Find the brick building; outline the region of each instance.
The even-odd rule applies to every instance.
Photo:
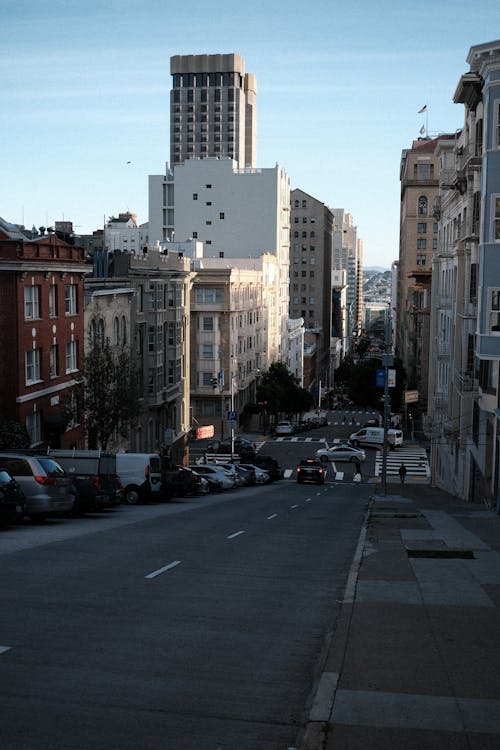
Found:
[[[83,249],[70,245],[53,234],[25,232],[23,228],[0,220],[0,420],[15,420],[26,426],[33,445],[44,444],[53,447],[68,447],[81,441],[83,431],[76,406],[75,390],[83,361],[83,278],[91,269],[85,262]]]

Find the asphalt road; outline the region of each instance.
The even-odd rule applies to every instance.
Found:
[[[257,487],[168,505],[118,508],[100,517],[54,521],[0,532],[0,697],[2,708],[0,743],[1,750],[128,750],[236,750],[284,750],[295,745],[321,664],[321,654],[336,617],[363,520],[368,487],[350,484],[300,485],[287,480],[264,488]]]

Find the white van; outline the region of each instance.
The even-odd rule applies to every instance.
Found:
[[[162,459],[160,455],[147,453],[124,453],[116,453],[116,472],[123,487],[123,501],[129,504],[136,504],[149,498],[154,499],[160,499],[162,484]]]
[[[371,446],[383,446],[384,440],[384,429],[380,427],[366,427],[350,435],[349,442],[354,446],[364,445]],[[393,429],[387,429],[387,438],[389,446],[392,449],[403,443],[403,434],[401,430]]]

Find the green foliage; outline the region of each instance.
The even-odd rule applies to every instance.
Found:
[[[26,427],[20,423],[13,420],[2,420],[0,423],[0,449],[3,450],[21,448],[28,448],[30,445],[30,438]]]
[[[263,375],[261,383],[257,391],[257,402],[267,404],[267,412],[273,414],[285,413],[289,416],[307,411],[314,403],[313,396],[305,389],[300,387],[297,380],[283,362],[277,362],[272,364],[267,372]]]
[[[136,367],[127,349],[121,348],[115,353],[107,341],[103,346],[95,347],[86,357],[84,373],[84,407],[85,423],[88,436],[89,447],[105,449],[114,430],[118,430],[122,437],[127,437],[130,428],[134,426],[141,411],[140,399],[142,395],[139,390]]]
[[[358,364],[348,363],[342,366],[342,380],[347,387],[349,398],[356,404],[363,407],[370,406],[378,409],[382,408],[381,398],[384,389],[376,387],[376,370],[382,367],[381,360],[377,358],[362,359]],[[400,358],[394,358],[394,364],[390,369],[396,369],[396,387],[388,389],[391,401],[391,411],[399,411],[402,407],[405,384],[405,372]]]

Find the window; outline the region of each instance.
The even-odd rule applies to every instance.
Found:
[[[206,331],[213,331],[214,329],[214,321],[213,317],[203,317],[203,330]]]
[[[25,352],[25,380],[27,385],[33,383],[39,382],[41,378],[40,375],[40,349],[33,349]]]
[[[193,193],[193,200],[198,200],[198,195],[197,193]]]
[[[125,345],[127,341],[127,333],[126,320],[125,316],[122,316],[121,321],[120,331],[121,345]]]
[[[219,214],[219,218],[220,220],[224,220],[225,219],[225,215],[224,212],[220,212]]]
[[[469,299],[471,303],[475,303],[477,300],[477,269],[478,267],[476,263],[472,263],[470,269]]]
[[[50,377],[53,378],[58,376],[58,344],[52,344],[50,348],[50,356],[49,354],[50,359],[49,363],[50,369]]]
[[[94,320],[92,320],[89,325],[89,347],[91,351],[94,347],[96,343],[96,325]]]
[[[420,234],[425,234],[427,231],[427,223],[425,222],[419,222],[417,225],[417,232]]]
[[[75,315],[77,312],[77,288],[75,284],[65,285],[65,311],[67,315]]]
[[[210,184],[206,184],[206,188],[209,189],[213,188],[212,187],[212,185]]]
[[[490,332],[495,333],[500,333],[500,288],[489,288],[489,306],[490,328]]]
[[[494,208],[493,215],[494,213],[493,224],[493,239],[495,242],[500,241],[500,196],[493,196],[494,204]]]
[[[429,163],[421,163],[417,165],[417,180],[427,180],[432,178],[432,165]]]
[[[421,216],[427,216],[428,210],[428,201],[426,197],[421,195],[418,199],[418,215]]]
[[[417,239],[417,249],[420,250],[425,250],[427,246],[426,243],[426,239]]]
[[[77,368],[77,341],[71,341],[66,344],[66,373],[76,372]]]
[[[35,285],[24,287],[24,299],[25,319],[40,319],[40,287]]]
[[[49,317],[57,317],[58,313],[57,296],[57,286],[53,283],[49,288]]]
[[[203,372],[202,374],[201,372],[202,381],[202,385],[205,386],[212,386],[214,377],[212,372]]]
[[[426,255],[421,254],[417,254],[417,256],[416,260],[417,266],[425,266],[426,264]]]
[[[27,415],[26,420],[26,428],[30,438],[31,445],[41,441],[41,412],[34,412]],[[26,476],[27,474],[25,471],[24,473]]]
[[[115,317],[113,323],[113,344],[115,347],[119,345],[119,321],[117,317]]]
[[[104,346],[105,339],[104,326],[104,321],[101,317],[98,322],[97,329],[97,346],[102,347]]]
[[[202,346],[202,358],[205,359],[213,359],[213,344],[211,343],[204,343]]]
[[[193,239],[197,239],[198,238],[198,234],[197,231],[193,231],[192,233],[192,237]]]

